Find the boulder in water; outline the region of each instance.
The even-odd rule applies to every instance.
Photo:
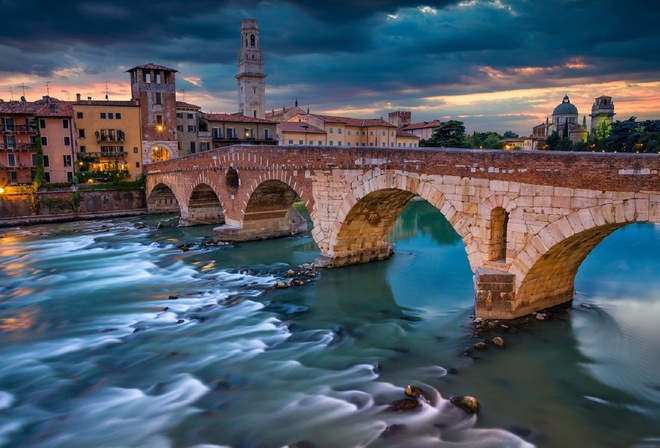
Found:
[[[391,402],[388,409],[391,411],[400,412],[405,412],[414,410],[419,408],[423,405],[416,399],[409,398],[405,398]]]
[[[479,404],[478,400],[474,397],[470,396],[458,396],[450,398],[450,401],[452,404],[460,408],[469,413],[473,414],[477,413],[479,408]]]
[[[416,386],[412,385],[407,385],[404,392],[407,396],[419,399],[421,399],[429,404],[431,401],[430,396],[427,392],[420,388]]]

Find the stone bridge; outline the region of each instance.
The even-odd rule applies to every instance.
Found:
[[[150,212],[180,212],[182,224],[215,223],[224,224],[213,231],[215,240],[245,241],[290,235],[306,228],[306,222],[291,206],[298,195],[305,204],[313,222],[312,236],[322,252],[316,262],[320,266],[332,267],[384,259],[392,255],[393,247],[386,240],[401,210],[415,196],[420,196],[441,211],[462,238],[475,279],[475,311],[479,317],[509,319],[572,300],[575,274],[590,251],[612,232],[632,222],[660,223],[660,155],[437,149],[409,149],[284,146],[235,146],[147,165],[147,199]]]

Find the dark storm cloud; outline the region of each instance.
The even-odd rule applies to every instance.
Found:
[[[0,26],[0,71],[14,75],[25,74],[45,78],[60,77],[75,66],[75,74],[114,76],[125,83],[125,69],[148,61],[177,68],[180,72],[178,85],[190,92],[197,90],[211,96],[234,90],[241,18],[258,18],[267,71],[267,108],[289,104],[298,97],[311,104],[353,107],[391,103],[397,106],[427,106],[425,97],[544,87],[628,79],[635,82],[657,81],[660,65],[657,50],[660,46],[660,5],[644,0],[557,0],[553,1],[511,0],[346,0],[319,2],[304,0],[161,0],[151,3],[133,0],[93,1],[0,0],[0,16],[13,18]]]

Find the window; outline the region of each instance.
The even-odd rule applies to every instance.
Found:
[[[299,145],[303,145],[304,143],[304,141],[303,140],[299,140],[298,143]]]
[[[50,183],[51,181],[50,172],[44,172],[44,179],[46,183]]]
[[[293,145],[293,140],[289,140],[288,143],[289,145]]]
[[[338,128],[338,132],[336,133],[341,134],[342,134],[342,130],[343,132],[342,128]]]
[[[78,137],[81,138],[85,138],[85,129],[78,129]]]
[[[183,132],[184,128],[184,126],[182,125],[177,125],[177,131],[179,132]]]
[[[3,138],[5,149],[15,149],[16,147],[16,137],[12,135],[11,136],[7,135],[6,134]]]
[[[338,143],[338,146],[342,146],[342,142],[340,140]]]
[[[161,82],[161,73],[159,72],[158,71],[155,75],[155,82],[158,84],[162,83]]]
[[[80,146],[80,152],[84,152],[82,153],[86,152],[86,147],[87,146],[84,145]]]
[[[162,115],[156,115],[156,122],[157,124],[161,125],[163,124],[163,120]]]
[[[322,145],[322,141],[320,139],[318,142],[318,145]]]
[[[62,125],[63,129],[68,129],[69,127],[69,120],[67,119],[63,119],[62,121]]]
[[[347,130],[347,135],[351,136],[349,135],[351,135],[351,130]]]
[[[9,174],[9,182],[15,184],[17,183],[17,172],[15,171],[10,171]]]
[[[105,112],[101,112],[100,115],[100,119],[106,119],[107,115]]]
[[[7,165],[10,167],[15,167],[16,165],[16,161],[15,154],[7,154]]]
[[[220,128],[212,128],[212,138],[222,138],[222,129]]]
[[[48,141],[47,137],[43,136],[41,138],[41,142],[42,146],[48,146]]]
[[[329,129],[329,133],[332,133],[330,134],[334,133],[334,128],[330,127]]]
[[[76,114],[76,118],[79,119],[83,119],[84,115],[83,112],[77,112]]]
[[[121,113],[115,113],[115,117],[116,119],[120,119],[122,118]]]
[[[188,125],[188,131],[189,133],[193,133],[196,132],[196,126],[194,125]]]
[[[108,113],[108,119],[114,119],[114,113]]]
[[[188,113],[187,116],[188,119],[194,119],[194,115],[192,113]]]
[[[270,138],[269,129],[265,129],[264,132],[264,137],[265,139],[269,139]]]
[[[73,182],[73,173],[71,171],[67,171],[67,182]]]
[[[200,151],[208,151],[210,148],[210,143],[208,142],[200,142]]]
[[[41,129],[45,129],[46,127],[46,120],[44,119],[39,119],[39,126]]]
[[[374,132],[372,131],[370,131],[370,136],[373,136],[374,134]]]
[[[155,92],[155,104],[162,104],[162,94],[159,92]]]
[[[70,142],[70,137],[68,136],[66,136],[63,138],[63,142],[64,146],[70,146],[71,140]]]
[[[48,167],[50,166],[49,161],[49,157],[48,155],[44,155],[42,156],[43,160],[43,165],[44,167]],[[35,166],[37,165],[35,164],[34,164]]]
[[[382,132],[382,136],[386,136],[386,132],[384,129]]]
[[[196,143],[194,142],[190,142],[190,152],[191,154],[196,152]]]
[[[133,148],[133,153],[136,154],[138,153],[138,148],[136,147]]]
[[[63,165],[66,167],[71,167],[72,165],[72,160],[71,155],[63,155]]]
[[[183,119],[183,113],[178,112],[177,114],[176,112],[176,117],[179,119]]]
[[[332,146],[334,145],[334,141],[330,140],[332,141],[329,141],[329,145]]]
[[[135,162],[135,166],[136,168],[140,168],[140,162]]]

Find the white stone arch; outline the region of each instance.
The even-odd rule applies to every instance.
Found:
[[[314,235],[317,243],[323,252],[331,256],[338,255],[344,243],[342,233],[343,228],[357,205],[371,194],[388,191],[396,195],[395,191],[408,193],[408,195],[401,195],[395,199],[397,203],[397,212],[389,218],[393,224],[401,210],[411,198],[417,195],[426,200],[443,214],[464,242],[470,263],[473,270],[480,265],[481,256],[476,248],[476,243],[470,228],[472,227],[471,220],[466,218],[434,183],[428,180],[421,180],[419,175],[399,172],[395,173],[383,173],[378,170],[370,170],[363,175],[361,183],[354,183],[343,199],[336,213],[328,235],[322,235],[320,231]],[[384,246],[388,231],[383,228],[380,235]],[[384,250],[384,247],[373,247],[364,249]]]
[[[634,222],[649,222],[648,202],[629,199],[616,204],[608,203],[577,210],[546,226],[534,236],[530,240],[517,255],[511,265],[509,272],[516,276],[516,308],[530,312],[569,301],[573,298],[575,276],[581,264],[592,250],[614,231]]]

